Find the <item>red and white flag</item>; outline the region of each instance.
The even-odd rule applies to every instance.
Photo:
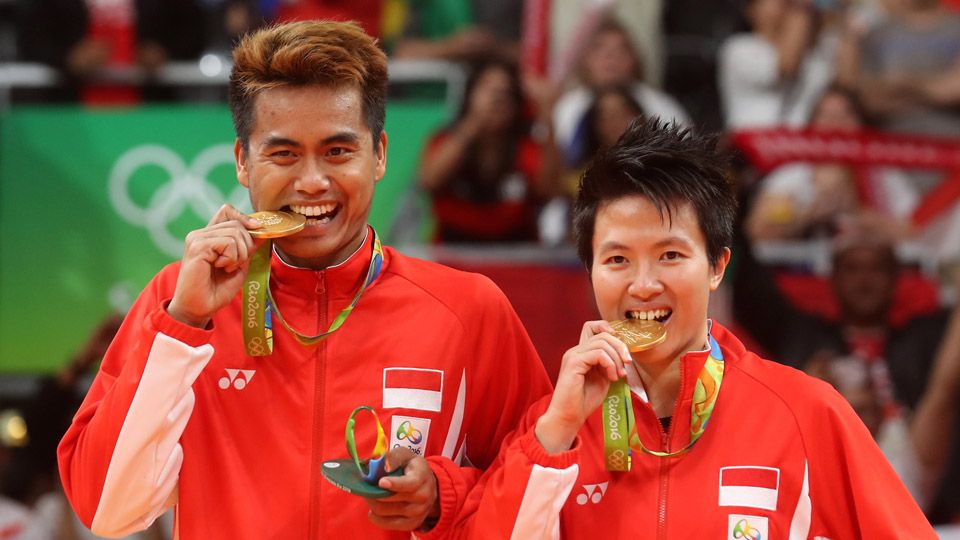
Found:
[[[735,467],[724,467],[720,470],[719,493],[719,505],[757,508],[775,511],[777,506],[780,470],[776,468],[747,466],[737,466]]]
[[[412,368],[385,368],[383,372],[383,408],[403,408],[437,412],[441,410],[443,384],[443,370]]]

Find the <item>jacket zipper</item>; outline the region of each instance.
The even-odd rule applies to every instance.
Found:
[[[669,469],[671,457],[660,458],[659,471],[658,512],[657,535],[658,540],[667,540],[666,523],[668,487],[669,481]],[[677,422],[673,421],[687,391],[683,368],[681,363],[681,371],[680,386],[674,406],[671,420],[667,430],[664,430],[658,418],[658,426],[661,436],[662,449],[666,452],[670,452],[670,441]]]
[[[658,511],[657,538],[660,540],[667,540],[666,531],[666,521],[668,482],[668,463],[669,457],[659,458],[659,474]],[[661,443],[665,451],[669,451],[669,441],[668,434],[661,429]],[[672,420],[670,426],[671,431],[673,427]]]
[[[310,495],[309,531],[308,538],[317,539],[321,537],[319,529],[320,525],[320,501],[322,477],[319,465],[322,456],[323,440],[322,425],[323,401],[325,394],[325,357],[326,347],[324,342],[319,342],[314,351],[314,367],[315,371],[313,424],[312,445],[310,455]],[[325,273],[321,270],[318,274],[318,281],[315,290],[318,300],[318,327],[323,329],[327,316],[327,299],[325,293]]]

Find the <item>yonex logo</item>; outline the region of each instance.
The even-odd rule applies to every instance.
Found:
[[[153,144],[147,144],[132,148],[118,159],[111,170],[109,180],[109,198],[116,212],[129,223],[146,228],[156,247],[168,255],[176,257],[182,254],[183,244],[182,238],[172,235],[168,226],[188,209],[205,221],[225,202],[242,209],[248,209],[247,189],[239,185],[226,196],[214,185],[209,182],[207,176],[214,168],[226,164],[233,165],[233,144],[220,144],[209,147],[200,153],[188,166],[181,157],[167,147]],[[131,199],[130,183],[136,172],[145,167],[158,167],[163,170],[166,181],[153,194],[145,206],[139,205]]]
[[[221,389],[226,390],[230,388],[231,386],[237,390],[243,390],[250,382],[255,374],[255,370],[225,369],[227,375],[219,379],[218,385]]]
[[[585,492],[578,495],[576,499],[577,504],[582,505],[586,505],[589,501],[596,505],[600,502],[606,491],[608,486],[608,482],[604,482],[599,484],[585,484],[581,486]]]

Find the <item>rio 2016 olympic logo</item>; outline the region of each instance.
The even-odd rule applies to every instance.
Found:
[[[410,421],[403,421],[398,428],[396,434],[398,440],[402,440],[407,439],[411,444],[416,445],[422,441],[422,434],[420,430],[415,429]]]
[[[763,540],[759,530],[750,526],[749,522],[745,519],[740,519],[733,528],[733,538],[737,539],[752,540]]]
[[[208,174],[217,166],[233,163],[233,144],[219,144],[206,148],[188,165],[178,154],[163,145],[145,144],[133,148],[124,153],[114,164],[109,177],[109,198],[116,212],[129,223],[146,229],[157,248],[166,254],[175,257],[182,255],[183,239],[175,236],[169,231],[169,225],[188,209],[206,222],[225,201],[246,212],[249,206],[246,189],[239,185],[226,195],[208,181]],[[135,173],[146,167],[158,167],[164,171],[165,181],[152,195],[145,206],[138,205],[131,197],[130,185]]]
[[[626,464],[626,454],[623,450],[617,449],[610,453],[607,457],[608,464],[618,470],[623,468]]]

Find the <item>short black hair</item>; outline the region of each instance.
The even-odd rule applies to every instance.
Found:
[[[592,270],[593,238],[597,211],[603,204],[623,197],[639,195],[649,200],[669,221],[674,210],[684,203],[690,203],[695,211],[699,225],[705,237],[708,260],[714,268],[724,249],[732,243],[737,204],[733,186],[728,177],[729,156],[717,148],[718,136],[698,135],[673,123],[668,124],[655,117],[647,118],[637,117],[630,125],[614,146],[597,154],[591,162],[580,181],[579,190],[573,209],[573,224],[579,257],[588,270]]]

